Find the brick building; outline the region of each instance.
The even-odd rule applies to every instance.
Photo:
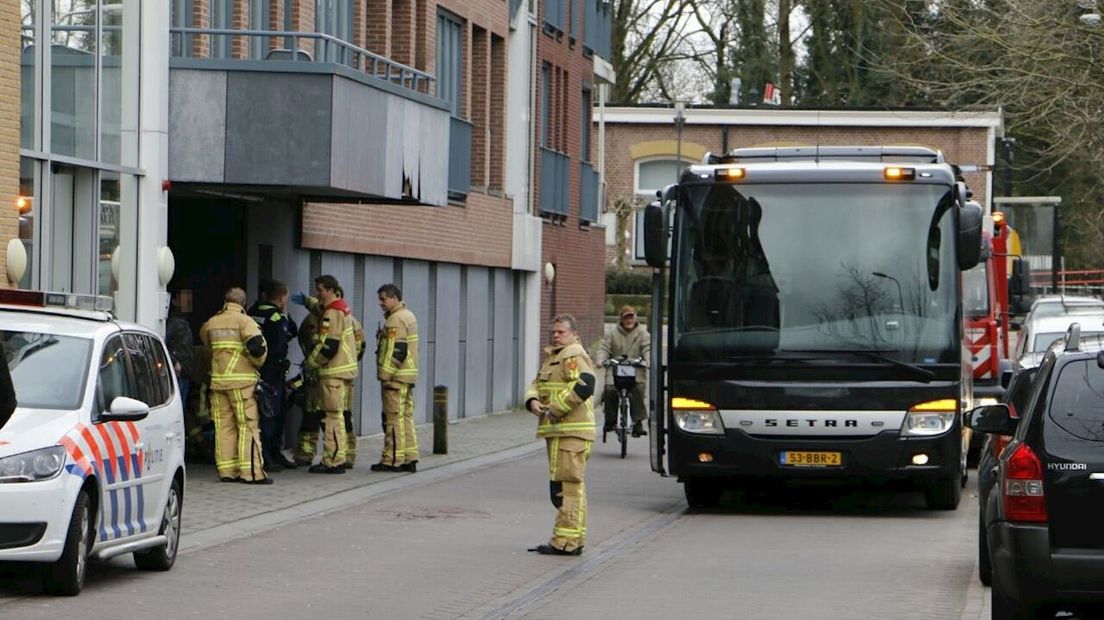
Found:
[[[20,9],[16,2],[0,3],[0,204],[6,206],[0,212],[0,240],[4,240],[4,251],[11,241],[19,238],[20,213],[17,201],[20,191],[19,183],[20,149],[20,54],[19,31]],[[0,253],[0,279],[10,286],[14,284],[7,268],[7,250]]]
[[[603,263],[604,231],[599,224],[600,205],[603,195],[593,119],[594,104],[600,99],[603,85],[613,80],[612,72],[602,56],[609,58],[609,5],[595,1],[563,0],[542,0],[540,8],[540,30],[537,46],[538,121],[535,128],[536,169],[534,188],[543,222],[541,260],[546,265],[551,265],[554,278],[543,286],[541,296],[542,313],[546,318],[564,312],[577,317],[580,337],[588,346],[602,336],[605,292]]]
[[[673,108],[610,108],[605,111],[607,197],[609,201],[627,200],[642,204],[654,199],[656,190],[676,180],[679,157],[684,165],[700,162],[707,152],[720,153],[739,147],[813,145],[918,145],[941,150],[950,162],[963,166],[967,182],[979,204],[988,205],[992,194],[992,170],[995,160],[995,140],[1003,135],[1003,120],[1000,111],[974,112],[735,109],[689,109],[685,111],[680,141]],[[616,225],[611,214],[606,214],[607,240],[605,259],[608,265],[616,261],[618,250],[615,238]],[[632,254],[629,264],[642,264],[642,250],[634,233],[628,249]],[[635,220],[630,231],[637,229]]]

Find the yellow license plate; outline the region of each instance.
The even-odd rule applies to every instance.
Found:
[[[803,467],[840,467],[842,464],[842,453],[838,452],[814,451],[784,451],[780,453],[780,464],[784,466]]]

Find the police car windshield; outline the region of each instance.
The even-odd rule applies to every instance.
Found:
[[[90,357],[93,343],[92,339],[43,333],[0,330],[0,341],[9,366],[18,404],[20,408],[71,410],[80,408],[90,365]]]
[[[674,326],[676,346],[685,359],[711,359],[719,354],[805,352],[823,351],[826,358],[841,349],[892,350],[886,355],[909,364],[957,363],[959,358],[956,328],[958,273],[955,255],[955,229],[948,187],[942,185],[826,183],[786,184],[708,184],[684,186],[679,207],[673,266]]]

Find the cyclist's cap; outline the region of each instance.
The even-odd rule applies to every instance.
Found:
[[[623,318],[627,316],[631,316],[636,317],[636,311],[632,306],[626,305],[621,308],[619,312],[619,317]]]

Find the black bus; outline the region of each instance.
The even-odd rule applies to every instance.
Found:
[[[679,477],[691,507],[716,505],[725,486],[755,479],[822,479],[911,483],[924,490],[930,509],[956,509],[966,476],[961,414],[972,405],[972,366],[963,334],[961,273],[979,262],[982,214],[957,172],[937,151],[916,147],[792,147],[739,149],[688,168],[644,213],[645,258],[653,269],[651,435],[653,470]]]

